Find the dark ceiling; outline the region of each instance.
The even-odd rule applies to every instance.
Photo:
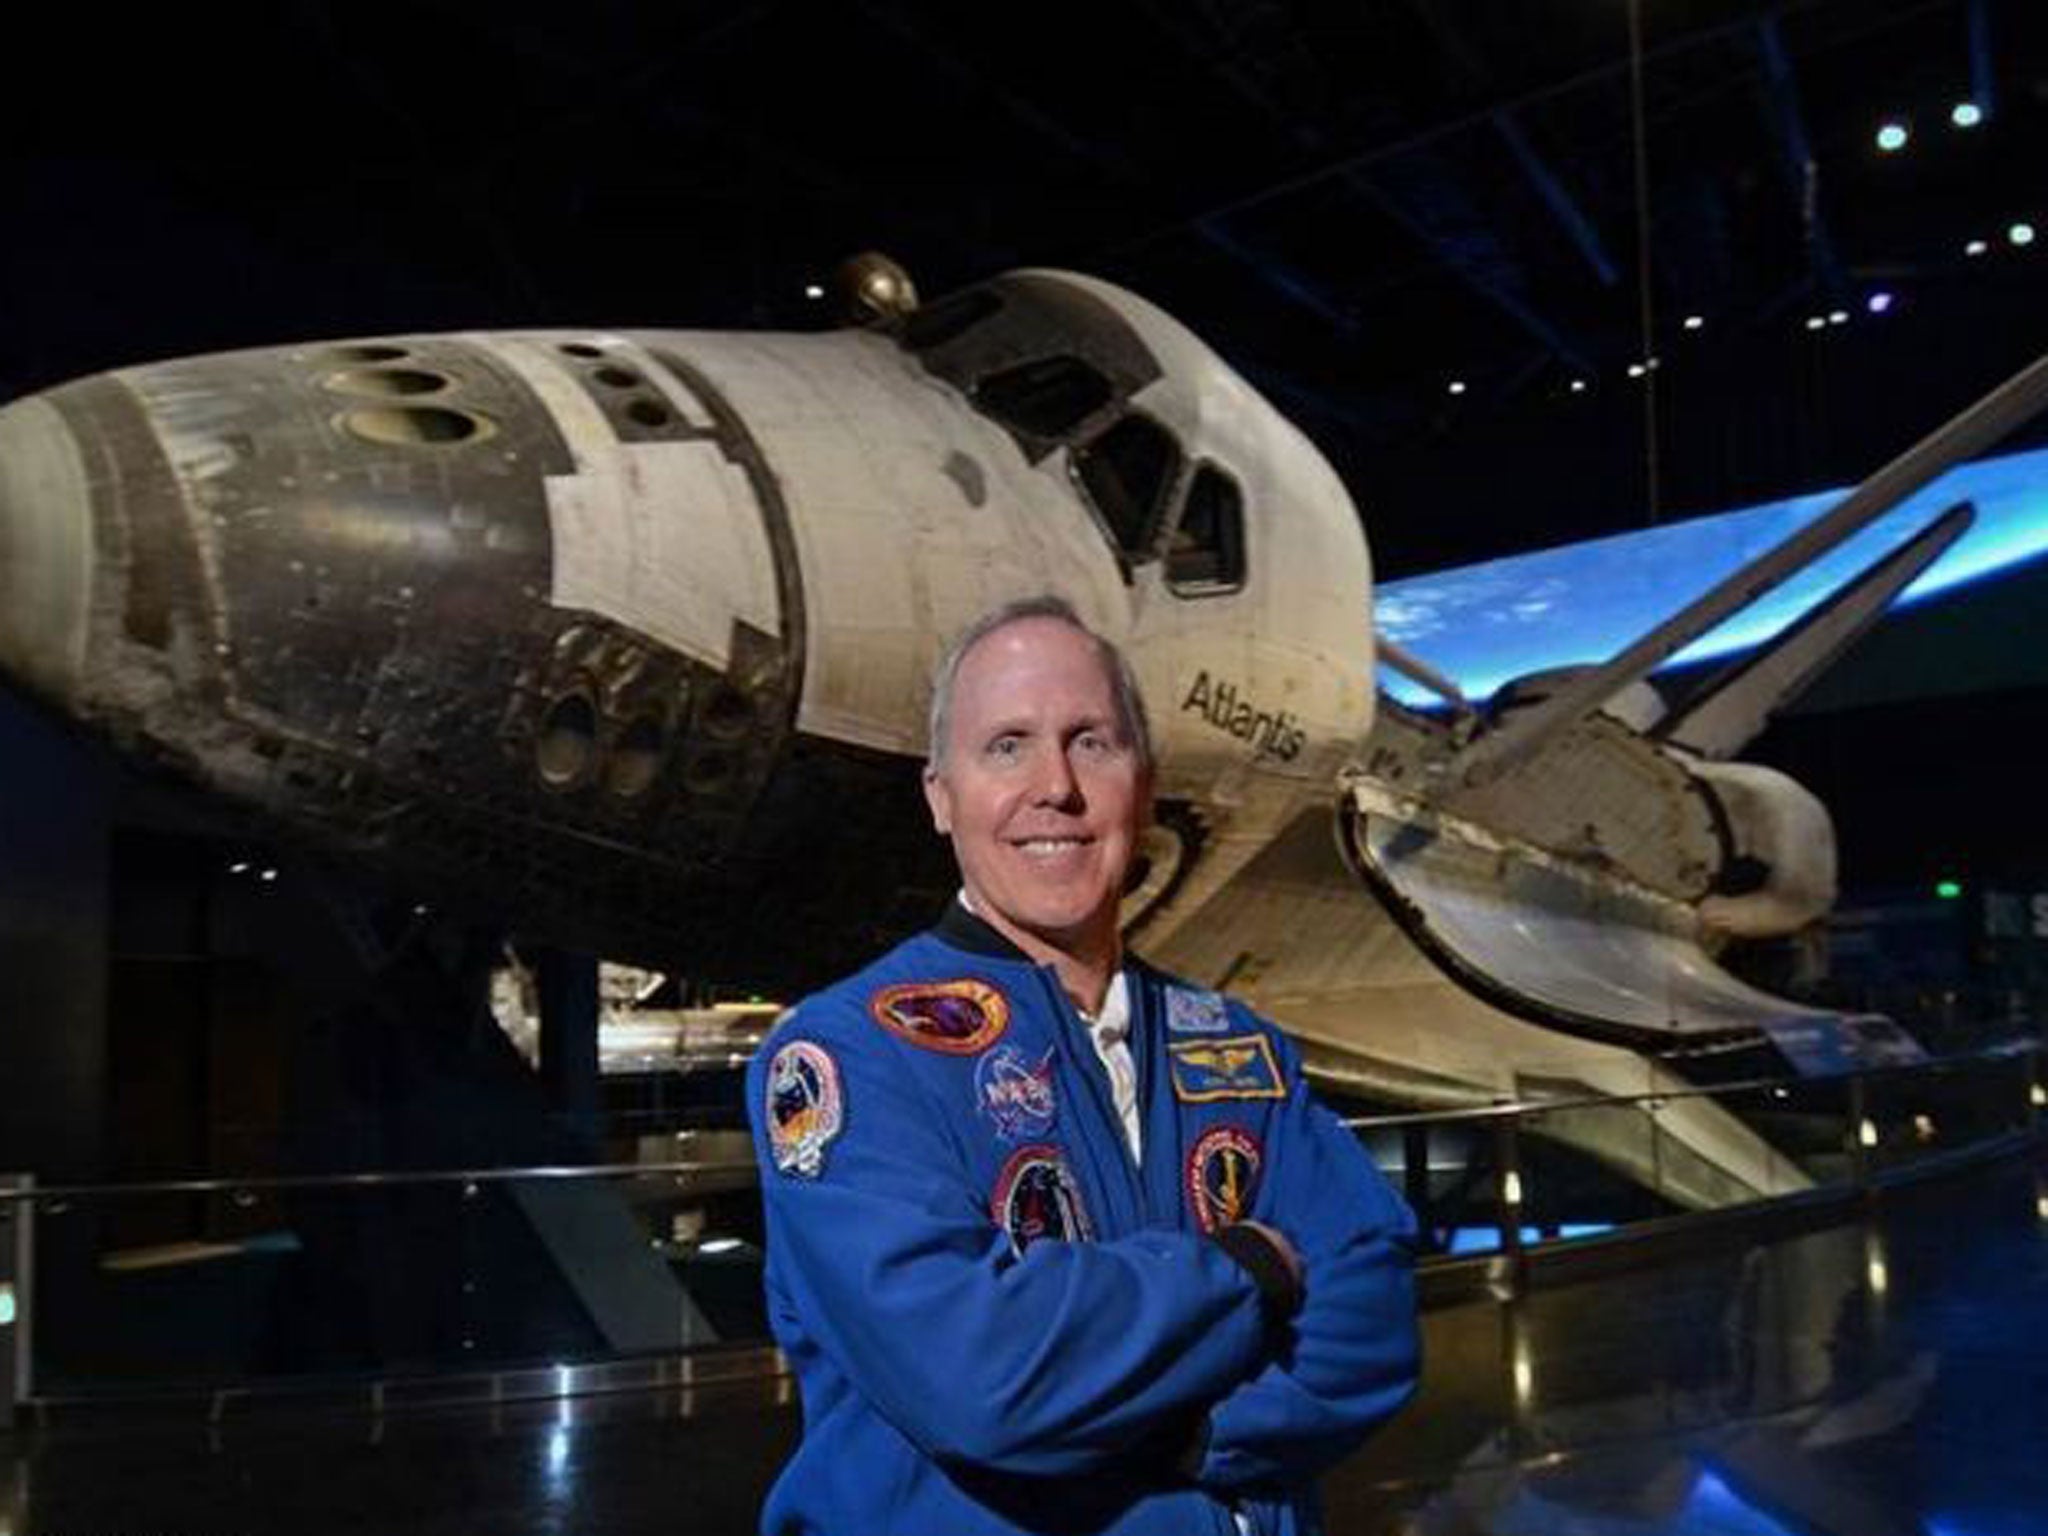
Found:
[[[1632,69],[1629,0],[1048,0],[1026,7],[869,0],[554,5],[282,0],[270,4],[48,9],[13,39],[1,137],[0,394],[143,358],[324,335],[545,324],[819,326],[827,317],[803,290],[851,251],[878,247],[905,261],[928,296],[1020,262],[1093,270],[1148,294],[1205,335],[1323,444],[1361,500],[1382,572],[1397,575],[1854,478],[2048,346],[2048,14],[2040,0],[1641,0],[1641,70]],[[1655,496],[1645,419],[1652,392],[1624,370],[1654,355]],[[1911,121],[1908,148],[1881,155],[1873,134],[1891,114]],[[1948,123],[1964,98],[1986,114],[1968,131]],[[2045,238],[2016,247],[2005,232],[2025,217]],[[1639,173],[1647,185],[1648,256],[1639,249]]]

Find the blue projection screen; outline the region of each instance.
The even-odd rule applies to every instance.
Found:
[[[1827,490],[1732,511],[1381,584],[1376,591],[1376,629],[1454,680],[1471,698],[1482,699],[1509,680],[1543,669],[1604,661],[1745,563],[1761,555],[1828,510],[1846,492]],[[1943,511],[1961,500],[1973,501],[1978,515],[1970,531],[1900,596],[1899,607],[1987,577],[2048,551],[2048,448],[1958,465],[1842,546],[1681,652],[1667,665],[1680,666],[1743,651],[1770,637]],[[1383,667],[1381,685],[1399,700],[1427,705],[1434,695]]]

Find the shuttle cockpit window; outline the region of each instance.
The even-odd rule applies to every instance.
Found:
[[[960,391],[978,411],[1004,429],[1034,466],[1104,427],[1134,395],[1161,376],[1161,366],[1123,315],[1085,286],[1055,274],[1013,273],[915,310],[894,333],[896,341],[920,369]]]
[[[1113,390],[1103,374],[1077,358],[1062,355],[1039,359],[1009,367],[979,379],[972,389],[974,405],[1009,429],[1042,440],[1062,440],[1111,401]]]
[[[1181,453],[1172,435],[1149,417],[1134,412],[1073,452],[1073,468],[1121,553],[1129,559],[1146,559],[1154,550],[1159,518],[1180,472]]]
[[[1235,481],[1214,466],[1206,463],[1198,466],[1185,498],[1182,514],[1167,545],[1166,576],[1171,589],[1184,595],[1201,595],[1234,590],[1242,586],[1245,575],[1244,523],[1241,493]]]

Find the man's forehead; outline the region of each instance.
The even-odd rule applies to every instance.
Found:
[[[962,658],[955,690],[963,702],[998,694],[1030,694],[1054,685],[1070,685],[1084,674],[1110,700],[1115,688],[1106,656],[1093,637],[1060,619],[1034,616],[1014,621],[981,638]]]

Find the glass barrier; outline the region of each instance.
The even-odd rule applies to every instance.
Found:
[[[484,1373],[667,1356],[712,1346],[768,1343],[761,1287],[761,1230],[750,1161],[653,1163],[628,1169],[455,1173],[62,1192],[19,1201],[19,1217],[33,1223],[34,1377],[37,1396],[55,1397],[465,1372]]]
[[[1459,1257],[1599,1237],[1650,1221],[1856,1185],[2034,1128],[2048,1107],[2035,1047],[2007,1047],[1864,1074],[1760,1080],[1658,1093],[1506,1103],[1486,1110],[1354,1117],[1348,1121],[1417,1213],[1425,1256]]]
[[[370,1174],[17,1190],[0,1180],[7,1308],[8,1345],[32,1350],[29,1395],[43,1399],[477,1374],[603,1364],[770,1343],[760,1288],[763,1238],[751,1148],[744,1130],[681,1130],[617,1144],[638,1161],[605,1167]],[[1364,1116],[1348,1122],[1419,1218],[1425,1262],[1604,1238],[1654,1222],[1898,1176],[2045,1123],[2048,1088],[2038,1049],[2028,1044],[1856,1076],[1751,1081],[1661,1093],[1495,1105],[1484,1109]]]

